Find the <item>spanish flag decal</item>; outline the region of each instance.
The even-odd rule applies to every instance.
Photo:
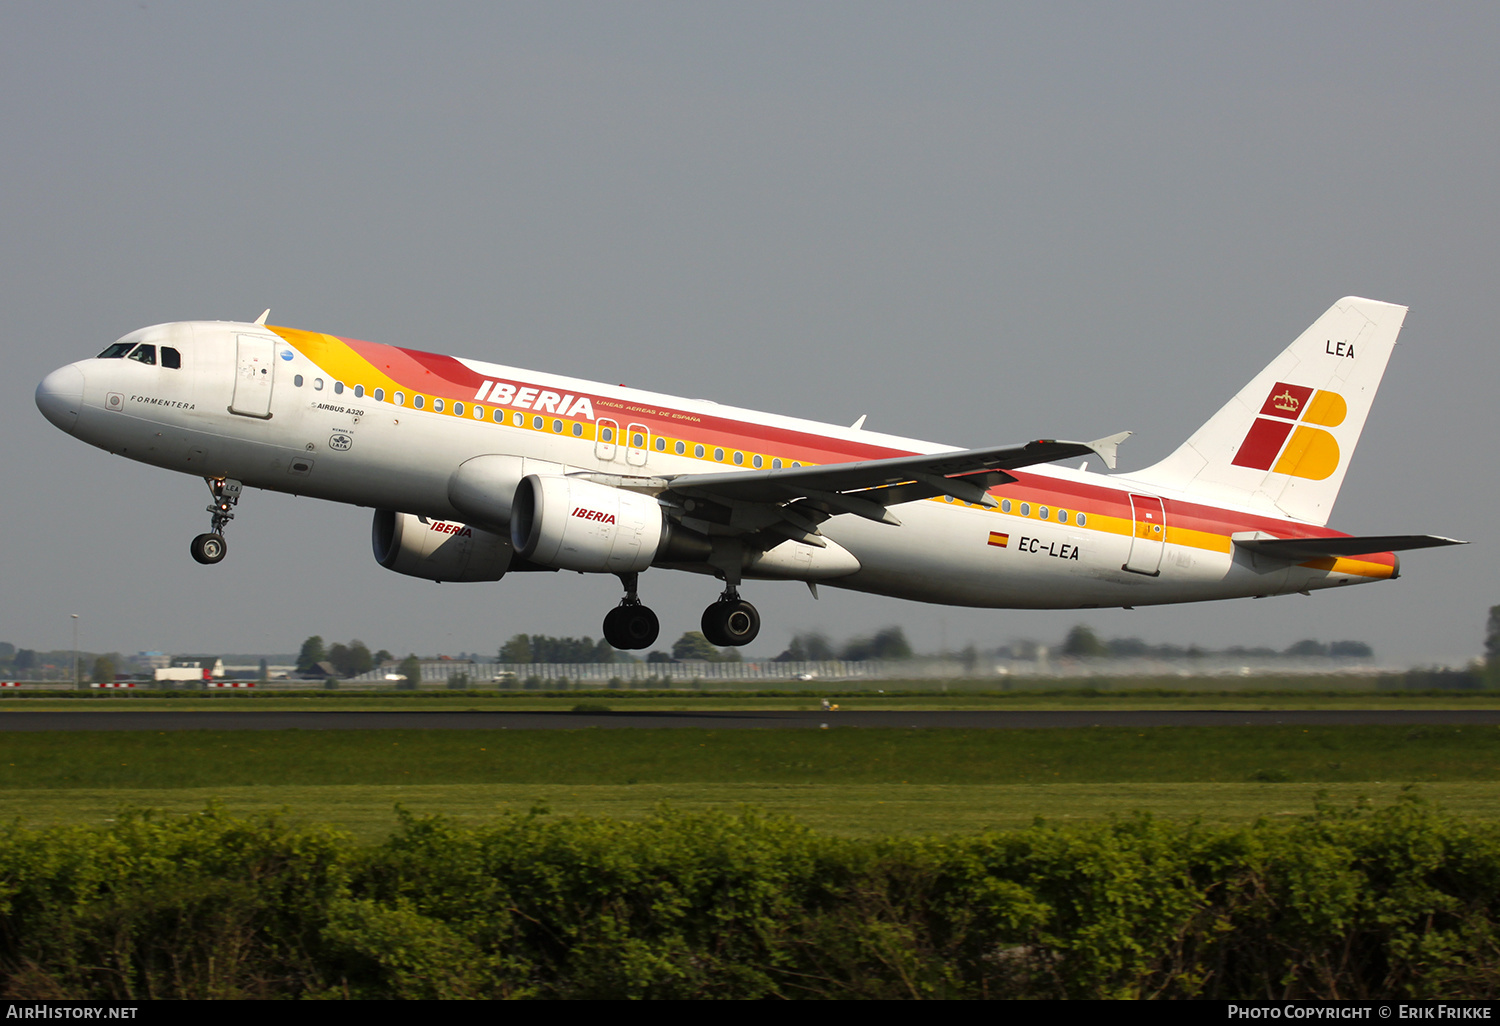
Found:
[[[988,545],[1004,548],[1008,546],[1008,534],[996,532],[989,532]]]

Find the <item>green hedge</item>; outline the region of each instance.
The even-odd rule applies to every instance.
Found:
[[[232,818],[213,808],[190,818],[129,814],[105,830],[5,828],[0,834],[0,982],[9,998],[405,997],[1204,997],[1237,998],[1491,997],[1499,984],[1500,832],[1462,824],[1414,801],[1379,810],[1322,808],[1300,820],[1229,829],[1167,823],[1139,817],[1108,824],[917,840],[858,841],[833,838],[759,813],[689,815],[664,810],[646,820],[555,819],[539,809],[476,828],[409,816],[388,843],[365,849],[327,830]]]

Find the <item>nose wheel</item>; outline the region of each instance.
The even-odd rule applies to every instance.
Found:
[[[761,624],[758,612],[752,604],[740,599],[736,589],[731,588],[726,590],[719,600],[705,609],[701,621],[702,633],[709,642],[717,646],[739,647],[753,642],[758,635]]]
[[[638,575],[634,573],[620,574],[626,593],[620,604],[607,614],[603,623],[603,632],[606,641],[615,648],[625,650],[635,650],[649,648],[657,639],[659,632],[659,620],[653,611],[641,603],[636,590]]]
[[[212,565],[223,561],[227,551],[227,545],[223,533],[228,524],[234,517],[233,510],[241,497],[242,483],[236,480],[224,478],[207,479],[213,500],[206,509],[211,515],[210,532],[196,536],[191,543],[190,549],[193,559],[201,564]]]
[[[191,544],[191,555],[199,564],[212,565],[223,560],[228,547],[222,534],[206,533],[195,537]]]

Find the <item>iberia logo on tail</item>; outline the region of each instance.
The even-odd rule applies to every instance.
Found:
[[[1276,382],[1232,461],[1234,465],[1314,480],[1323,480],[1332,475],[1339,465],[1340,449],[1332,433],[1321,428],[1340,426],[1348,413],[1344,397],[1335,392]]]

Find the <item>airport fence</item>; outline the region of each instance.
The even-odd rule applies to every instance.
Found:
[[[589,688],[624,687],[678,687],[706,683],[729,683],[837,681],[856,679],[888,679],[903,676],[899,669],[905,661],[881,661],[759,662],[595,663],[542,663],[516,664],[445,661],[421,663],[421,684],[445,686],[456,678],[465,678],[472,687],[498,686],[555,690],[560,685]],[[342,681],[353,686],[393,684],[399,673],[386,667]]]

